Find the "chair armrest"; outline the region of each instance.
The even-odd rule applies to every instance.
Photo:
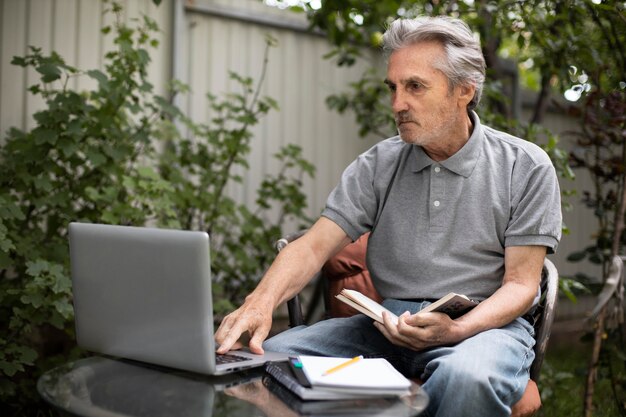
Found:
[[[304,318],[302,313],[302,309],[299,297],[297,294],[292,299],[288,300],[287,303],[289,318],[289,327],[295,327],[304,324]]]
[[[291,299],[287,301],[288,312],[289,316],[289,323],[290,327],[295,327],[304,324],[304,320],[300,300],[298,294]],[[279,239],[274,245],[278,253],[279,252],[290,243],[294,241],[304,235],[309,229],[304,229],[299,231],[292,233],[284,237]]]
[[[308,230],[309,229],[302,229],[304,230],[297,231],[279,239],[274,245],[278,253],[279,252],[286,246],[290,243],[294,241],[304,235]]]

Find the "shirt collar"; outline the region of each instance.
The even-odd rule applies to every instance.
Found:
[[[469,114],[472,120],[473,126],[473,132],[466,144],[457,152],[449,158],[438,163],[447,169],[459,175],[466,177],[470,176],[480,156],[482,147],[481,146],[483,131],[478,115],[473,110]],[[411,167],[413,172],[418,172],[431,165],[436,164],[425,152],[422,147],[413,144],[413,153],[415,156]]]

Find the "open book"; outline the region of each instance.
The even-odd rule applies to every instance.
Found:
[[[344,289],[335,297],[366,315],[383,324],[382,313],[385,310],[389,315],[393,323],[397,324],[398,317],[393,313],[375,301],[356,290]],[[420,313],[427,312],[441,312],[446,314],[453,318],[460,317],[479,303],[469,299],[464,295],[454,293],[450,293],[421,310]]]

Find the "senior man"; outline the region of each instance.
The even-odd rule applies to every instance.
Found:
[[[536,301],[544,256],[555,251],[561,235],[560,193],[554,168],[546,153],[534,144],[483,125],[474,110],[480,99],[486,68],[479,44],[468,26],[456,18],[436,17],[395,20],[382,37],[388,59],[386,80],[399,135],[382,141],[358,157],[345,171],[332,193],[320,218],[306,235],[286,247],[242,306],[225,318],[215,335],[221,353],[240,346],[239,337],[247,331],[250,335],[249,349],[262,353],[263,348],[300,354],[352,357],[358,355],[385,357],[406,376],[422,378],[430,400],[428,416],[506,416],[525,390],[533,357],[533,327],[524,317]],[[265,341],[271,326],[273,310],[301,290],[328,258],[369,230],[367,262],[374,283],[387,308],[401,316],[397,326],[386,315],[384,324],[374,323],[364,315],[328,320],[291,329]],[[472,311],[454,320],[442,313],[414,314],[432,301],[452,291],[482,301]]]

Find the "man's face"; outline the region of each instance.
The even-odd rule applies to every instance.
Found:
[[[436,153],[440,149],[446,149],[461,136],[467,139],[467,130],[463,131],[467,119],[467,88],[460,87],[450,90],[447,78],[441,71],[435,68],[435,62],[444,62],[445,54],[442,44],[435,41],[426,41],[417,43],[393,52],[389,58],[386,82],[390,89],[392,106],[399,134],[405,142],[419,145]]]

